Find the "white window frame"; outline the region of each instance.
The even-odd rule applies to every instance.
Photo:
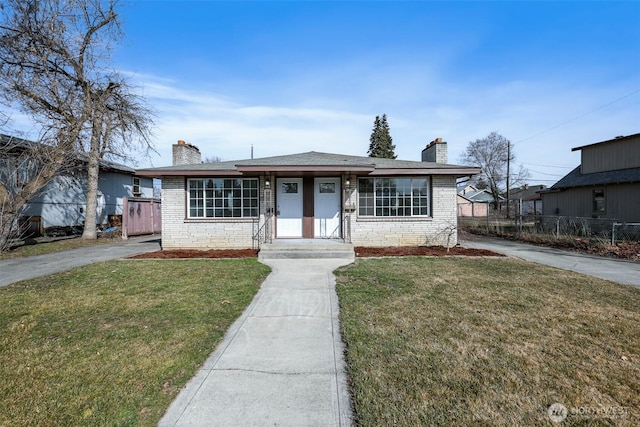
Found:
[[[358,179],[358,190],[357,207],[358,217],[367,218],[385,219],[398,218],[431,218],[431,179],[427,176],[396,176],[394,177],[386,177],[366,178],[362,177]],[[409,194],[392,194],[391,185],[388,186],[389,194],[386,196],[377,192],[378,187],[383,193],[385,188],[385,181],[389,182],[391,180],[404,180],[403,185],[409,180]],[[362,191],[362,181],[368,180],[373,182],[373,193],[368,198],[373,205],[363,207],[362,202],[366,196]],[[419,191],[423,187],[417,185],[419,181],[426,181],[426,194],[416,194],[415,191]],[[416,198],[424,200],[424,205],[420,204],[414,205]],[[373,214],[367,213],[363,213],[363,209],[372,209]],[[413,213],[417,211],[423,210],[427,213]],[[384,204],[385,199],[388,200],[388,206]],[[407,190],[407,186],[403,186],[404,190]]]
[[[136,176],[135,175],[132,179],[132,193],[134,196],[138,196],[142,195],[141,186],[141,178]]]
[[[191,178],[187,180],[186,195],[186,214],[188,219],[204,219],[209,220],[253,218],[259,217],[259,206],[260,202],[259,189],[259,180],[255,178],[248,178],[209,177],[205,178]],[[201,201],[198,206],[193,206],[192,199]],[[232,181],[237,181],[241,184],[239,188],[233,186]],[[192,188],[192,183],[200,183],[200,187]],[[249,182],[254,183],[254,186],[244,186]],[[239,196],[233,196],[236,191],[240,192]],[[194,216],[193,209],[197,210]],[[248,215],[244,214],[249,211]]]

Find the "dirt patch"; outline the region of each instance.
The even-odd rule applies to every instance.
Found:
[[[557,239],[545,236],[541,236],[525,234],[518,236],[507,234],[494,233],[493,236],[515,241],[530,243],[535,245],[549,247],[591,255],[612,258],[630,260],[640,262],[640,242],[619,242],[613,245],[604,242],[600,239],[576,238],[565,238]]]
[[[631,260],[636,261],[640,261],[640,242],[621,242],[614,245],[604,244],[597,242],[595,243],[586,239],[576,238],[568,242],[562,242],[554,246],[563,249],[573,250],[582,253],[599,256]]]
[[[470,256],[474,257],[483,256],[497,256],[502,257],[503,255],[489,250],[458,247],[458,246],[450,248],[448,252],[445,247],[439,246],[423,246],[413,247],[355,247],[356,257],[373,257],[396,256]]]
[[[231,258],[257,258],[258,250],[249,249],[209,250],[178,249],[176,250],[164,250],[146,253],[128,257],[128,259],[184,259],[195,258],[208,259]]]

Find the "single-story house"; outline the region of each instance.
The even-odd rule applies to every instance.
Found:
[[[543,212],[545,216],[587,217],[625,222],[640,222],[640,133],[627,136],[620,136],[613,139],[572,148],[572,151],[581,151],[581,164],[549,188],[540,191],[543,202]]]
[[[468,198],[462,194],[458,193],[456,199],[457,200],[458,216],[463,217],[487,217],[489,210],[489,202],[485,201],[478,201]]]
[[[494,202],[494,197],[490,190],[486,189],[479,189],[475,186],[471,184],[467,184],[459,188],[457,198],[458,216],[469,217],[487,217],[491,207],[490,204]],[[503,196],[499,196],[498,201],[504,200]]]
[[[53,234],[66,234],[84,225],[86,202],[87,176],[82,157],[78,156],[73,166],[67,168],[43,187],[36,196],[32,197],[24,207],[20,221],[28,227],[30,235]],[[110,221],[119,222],[122,215],[124,198],[154,198],[153,179],[136,175],[134,168],[107,160],[100,160],[97,208],[97,226],[107,227]],[[21,185],[20,183],[29,179],[29,165],[19,155],[37,143],[12,136],[0,134],[0,164],[2,168],[2,180],[13,185]]]
[[[518,203],[521,203],[520,212],[524,215],[541,215],[543,211],[542,206],[542,199],[539,192],[547,188],[545,184],[535,185],[525,184],[520,187],[512,188],[509,193],[509,197],[512,201],[510,206],[518,206]]]
[[[444,245],[449,235],[451,244],[456,244],[457,211],[456,206],[456,178],[480,173],[480,168],[447,164],[447,143],[438,138],[430,143],[422,152],[422,161],[410,161],[313,152],[215,163],[200,163],[198,148],[180,141],[174,145],[174,166],[138,170],[137,175],[162,179],[162,248],[254,248],[258,239],[288,238],[343,239],[359,246]]]

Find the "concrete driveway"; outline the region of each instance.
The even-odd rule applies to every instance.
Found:
[[[20,281],[44,276],[63,271],[76,267],[93,263],[126,257],[141,253],[156,251],[161,249],[159,236],[140,236],[117,241],[112,244],[102,244],[75,249],[67,251],[29,257],[12,259],[0,261],[0,287]]]
[[[638,262],[593,256],[567,251],[497,238],[472,235],[459,240],[461,247],[486,249],[509,256],[580,273],[611,281],[634,286],[640,288],[640,263]]]

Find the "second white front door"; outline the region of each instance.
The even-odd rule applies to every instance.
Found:
[[[341,196],[340,178],[315,178],[314,185],[314,236],[317,238],[339,238],[341,234],[340,226]]]
[[[284,238],[297,238],[302,237],[303,227],[303,180],[300,178],[278,178],[277,183],[277,237]]]

